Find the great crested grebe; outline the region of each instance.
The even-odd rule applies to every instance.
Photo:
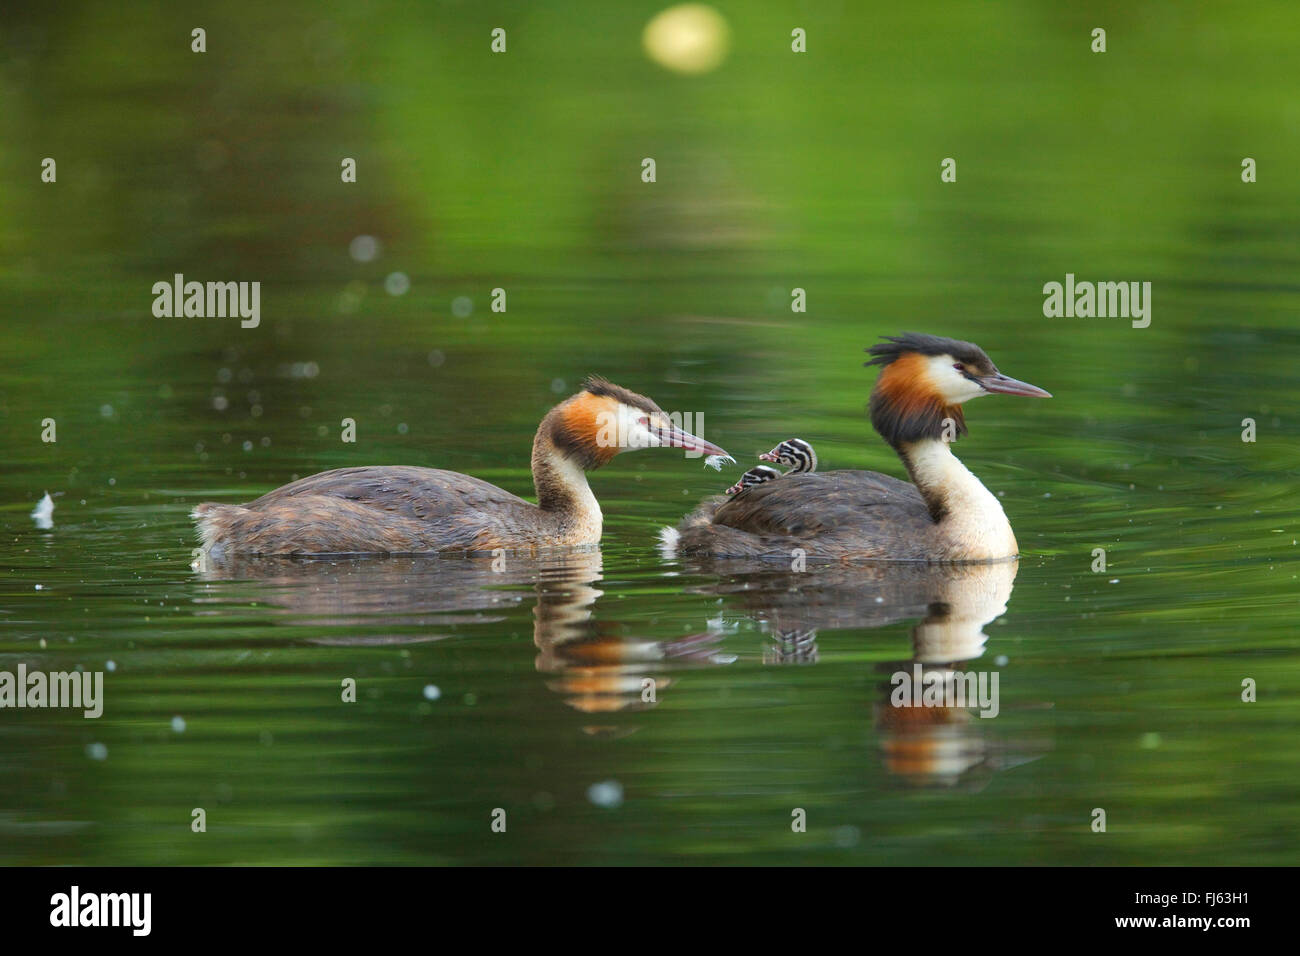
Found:
[[[624,450],[646,447],[671,447],[730,459],[722,448],[678,428],[653,400],[592,375],[578,393],[551,409],[539,425],[533,444],[532,471],[538,501],[535,505],[485,481],[452,471],[410,466],[352,467],[323,472],[288,484],[244,505],[204,503],[192,511],[207,552],[217,557],[223,552],[249,554],[404,554],[438,552],[479,552],[597,544],[602,534],[602,514],[584,473],[599,467]]]
[[[759,465],[745,472],[740,479],[726,490],[726,495],[734,495],[747,488],[782,477],[782,473],[776,469],[766,465]]]
[[[802,439],[795,438],[783,441],[770,451],[759,455],[759,460],[786,465],[790,470],[785,474],[798,474],[816,471],[818,462],[817,456],[810,443]]]
[[[999,501],[950,451],[949,442],[966,433],[962,403],[989,393],[1050,398],[1047,391],[1001,374],[985,353],[973,343],[911,332],[867,348],[872,357],[866,364],[882,366],[869,400],[872,425],[899,456],[915,484],[873,472],[845,470],[786,475],[782,480],[763,483],[732,499],[709,498],[676,528],[663,531],[663,544],[683,555],[788,557],[797,548],[808,557],[936,562],[990,561],[1016,556],[1019,547]]]

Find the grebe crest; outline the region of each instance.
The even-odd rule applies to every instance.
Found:
[[[883,367],[870,397],[870,413],[873,427],[896,451],[906,444],[932,439],[950,442],[968,434],[961,404],[987,394],[1004,394],[1034,397],[1051,397],[1043,390],[1003,375],[980,347],[970,342],[917,333],[906,333],[900,336],[885,336],[887,341],[866,348],[873,357],[863,365]]]

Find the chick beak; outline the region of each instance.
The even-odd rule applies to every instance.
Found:
[[[765,462],[772,462],[774,463],[779,462],[779,457],[771,452],[768,452],[757,455],[758,460]]]

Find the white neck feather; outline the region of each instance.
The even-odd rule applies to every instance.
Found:
[[[563,544],[588,544],[599,543],[602,531],[603,515],[597,500],[588,483],[585,471],[576,462],[564,456],[552,447],[547,449],[541,463],[543,473],[534,475],[539,494],[539,504],[556,514],[563,524]]]
[[[928,439],[903,446],[902,456],[915,483],[933,512],[941,515],[938,524],[944,535],[963,551],[968,551],[967,559],[990,559],[1010,557],[1018,554],[1018,547],[1012,530],[999,501],[952,453],[948,443],[938,439]]]

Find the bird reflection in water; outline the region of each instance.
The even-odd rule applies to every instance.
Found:
[[[596,615],[603,569],[601,552],[593,549],[529,556],[513,555],[496,571],[491,558],[426,556],[354,559],[228,558],[198,569],[203,581],[256,582],[258,604],[269,604],[295,624],[343,630],[344,634],[308,638],[314,643],[342,646],[400,645],[436,641],[465,631],[456,629],[506,619],[533,596],[534,667],[566,705],[593,719],[581,727],[587,734],[619,736],[636,728],[613,717],[653,708],[685,667],[724,664],[734,659],[718,652],[724,629],[716,627],[665,641],[631,635],[625,625]],[[866,566],[812,566],[805,572],[773,571],[770,562],[692,562],[685,569],[709,580],[687,590],[724,599],[726,607],[763,623],[773,638],[761,657],[766,664],[816,664],[823,655],[818,643],[828,631],[879,627],[914,619],[911,657],[878,665],[882,677],[871,705],[884,766],[896,778],[914,785],[981,787],[995,772],[1036,758],[1051,745],[1022,737],[1012,740],[966,706],[894,707],[892,675],[918,667],[950,679],[964,664],[983,657],[987,638],[982,629],[1005,612],[1017,570],[1017,562],[956,566],[905,564]],[[229,613],[235,591],[217,588],[206,599],[213,614]]]
[[[536,671],[547,676],[546,686],[579,712],[596,716],[654,708],[674,680],[670,672],[684,666],[729,663],[716,649],[723,634],[711,630],[666,641],[629,636],[621,623],[597,618],[592,611],[603,592],[594,585],[602,579],[602,555],[597,549],[544,552],[536,556],[511,553],[501,562],[489,556],[422,556],[302,558],[235,556],[195,563],[202,581],[255,582],[259,604],[268,604],[295,623],[318,628],[381,630],[401,626],[402,633],[360,633],[310,637],[310,642],[334,646],[407,645],[445,639],[458,627],[500,621],[534,594],[533,629]],[[206,598],[214,615],[231,605],[232,591],[220,588]],[[582,728],[589,734],[620,735],[632,729],[603,723]]]
[[[696,589],[702,593],[724,596],[731,608],[765,625],[773,640],[763,651],[764,664],[810,664],[819,661],[819,632],[853,628],[877,628],[901,621],[919,619],[912,630],[911,658],[876,665],[884,677],[872,699],[873,721],[884,766],[895,777],[911,785],[983,788],[994,772],[1036,759],[1051,746],[1042,736],[1009,738],[974,710],[978,704],[925,706],[894,706],[895,674],[904,672],[952,686],[959,672],[976,669],[962,666],[983,657],[988,638],[983,628],[1005,613],[1019,564],[1013,560],[995,563],[962,565],[887,564],[863,566],[828,565],[797,572],[773,569],[771,562],[687,562],[691,572],[718,575],[716,582]]]
[[[818,660],[818,650],[816,641],[817,633],[816,628],[804,629],[794,629],[774,631],[774,642],[763,650],[763,664],[813,664]]]
[[[622,636],[620,623],[595,619],[593,607],[604,592],[593,586],[601,577],[600,553],[587,554],[588,561],[571,563],[565,575],[552,576],[537,585],[538,600],[534,608],[534,641],[538,649],[536,669],[551,676],[547,686],[562,696],[568,705],[586,714],[605,714],[646,709],[658,703],[659,694],[674,682],[666,668],[688,664],[709,664],[726,662],[716,652],[721,633],[708,631],[664,641]],[[615,726],[591,726],[583,729],[588,733],[617,734],[625,731]]]

